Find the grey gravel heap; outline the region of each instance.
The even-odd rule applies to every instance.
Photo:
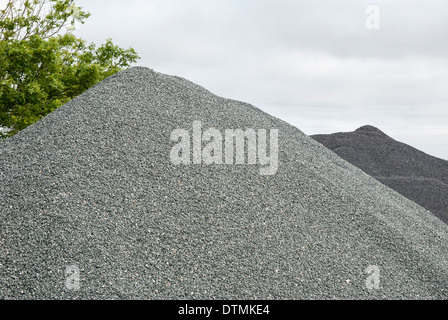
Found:
[[[448,230],[446,225],[423,208],[383,185],[292,126],[263,112],[248,104],[219,97],[184,79],[161,74],[145,68],[133,68],[112,76],[17,135],[0,145],[0,298],[7,299],[351,299],[446,299],[448,295]],[[204,128],[231,129],[279,129],[279,170],[274,176],[261,176],[257,165],[204,165],[174,166],[169,157],[173,144],[169,136],[174,129],[191,129],[193,121],[202,121]],[[66,284],[71,278],[66,272],[71,266],[79,268],[79,288]],[[368,266],[375,266],[381,273],[367,274]]]
[[[326,135],[316,135],[312,137],[347,161],[356,166],[379,181],[430,211],[448,225],[448,161],[431,156],[410,146],[395,140],[373,126],[364,126],[353,132],[345,132]]]

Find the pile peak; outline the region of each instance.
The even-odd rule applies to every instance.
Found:
[[[358,133],[369,134],[374,134],[386,137],[388,137],[385,133],[376,127],[375,127],[371,125],[365,125],[354,131]]]

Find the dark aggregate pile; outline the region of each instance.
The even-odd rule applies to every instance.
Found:
[[[316,135],[312,137],[347,161],[356,166],[379,181],[430,211],[448,225],[448,161],[431,156],[410,146],[395,140],[373,126],[364,126],[353,132],[338,133],[327,135]]]
[[[446,225],[423,208],[383,185],[292,126],[245,103],[221,98],[186,80],[161,74],[145,68],[132,68],[107,79],[37,123],[0,145],[0,298],[7,299],[350,299],[446,299],[448,295],[448,230]],[[178,128],[190,130],[194,120],[202,121],[204,128],[231,129],[279,129],[279,168],[276,175],[260,176],[258,165],[202,165],[176,166],[171,163],[169,156],[174,143],[170,141],[170,133]],[[68,266],[78,266],[80,276],[79,291],[66,284]],[[380,269],[379,289],[367,286],[369,265]]]

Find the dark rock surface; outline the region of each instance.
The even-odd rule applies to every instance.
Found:
[[[410,146],[393,139],[375,127],[369,126],[364,126],[353,132],[341,133],[326,135],[314,135],[313,138],[346,160],[391,188],[430,211],[444,222],[448,224],[448,161],[431,156]]]

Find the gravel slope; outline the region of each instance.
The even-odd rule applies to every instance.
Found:
[[[326,135],[316,135],[312,137],[333,151],[347,161],[356,166],[386,185],[430,211],[448,225],[448,161],[431,156],[410,146],[392,139],[377,128],[370,126],[364,126],[353,132],[341,133]]]
[[[138,67],[114,75],[19,134],[0,145],[0,298],[15,299],[446,299],[448,287],[448,227],[429,212],[383,185],[295,128],[245,103],[221,98],[186,80]],[[203,121],[203,128],[232,129],[279,129],[279,169],[275,176],[261,176],[258,165],[204,165],[174,166],[169,159],[171,148],[170,133],[177,128],[191,129],[194,120]],[[79,291],[66,286],[67,266],[77,266],[80,274]],[[380,271],[380,289],[367,289],[368,266],[377,266]]]

